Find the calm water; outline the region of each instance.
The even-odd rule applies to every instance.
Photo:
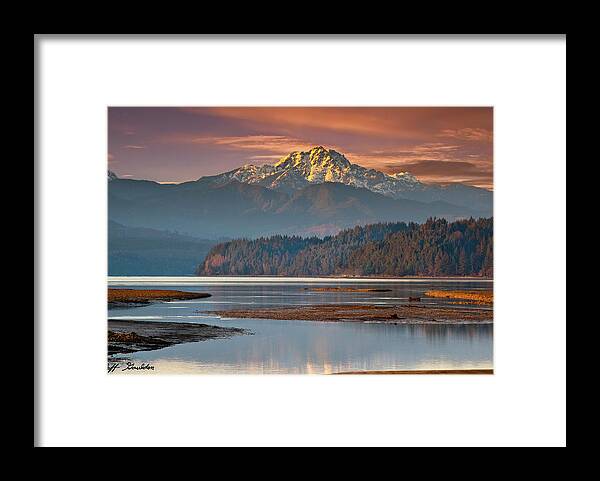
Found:
[[[177,345],[159,350],[118,356],[153,364],[157,373],[330,373],[361,370],[433,369],[454,368],[492,368],[492,325],[398,325],[242,319],[223,319],[210,315],[206,311],[232,308],[321,304],[396,304],[406,302],[409,296],[421,296],[428,289],[492,289],[492,281],[420,280],[383,280],[248,278],[137,277],[133,278],[111,277],[108,286],[142,289],[173,289],[212,293],[212,298],[184,301],[176,301],[132,308],[109,310],[109,318],[122,319],[204,323],[221,326],[245,328],[255,335]],[[390,292],[312,292],[303,287],[342,286],[392,289]],[[444,299],[432,299],[422,304],[445,305]]]

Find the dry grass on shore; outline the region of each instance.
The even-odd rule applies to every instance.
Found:
[[[480,304],[493,304],[493,290],[485,291],[450,290],[430,290],[425,293],[425,296],[429,297],[457,299],[471,301],[464,304],[469,304],[473,303]],[[461,302],[457,302],[459,305]]]

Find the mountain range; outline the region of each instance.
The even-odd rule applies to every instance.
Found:
[[[352,163],[341,153],[321,147],[316,147],[306,152],[292,152],[273,165],[246,165],[231,171],[179,184],[165,184],[144,180],[121,179],[109,170],[109,219],[126,226],[166,230],[207,239],[217,239],[223,237],[256,237],[277,234],[330,235],[348,227],[386,221],[422,222],[431,216],[451,220],[468,217],[488,217],[492,215],[492,191],[461,184],[442,186],[425,184],[409,173],[388,174]]]
[[[443,201],[482,211],[491,215],[492,191],[458,183],[443,185],[431,185],[422,183],[413,175],[407,172],[388,174],[352,163],[342,154],[334,150],[318,146],[306,152],[292,152],[273,165],[266,164],[259,166],[248,164],[234,170],[212,177],[214,182],[223,182],[234,180],[251,185],[258,185],[274,190],[291,193],[309,185],[330,182],[361,188],[396,199],[406,199],[424,202]]]

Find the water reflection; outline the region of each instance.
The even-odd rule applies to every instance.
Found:
[[[304,290],[305,285],[275,284],[261,285],[225,283],[221,285],[211,284],[126,285],[137,288],[174,288],[209,292],[214,296],[203,300],[179,301],[134,308],[111,310],[108,317],[117,318],[195,322],[250,329],[255,335],[177,345],[156,351],[137,353],[126,357],[142,362],[152,362],[158,372],[245,373],[329,373],[371,370],[486,368],[492,368],[492,325],[399,325],[244,319],[230,320],[217,318],[206,311],[217,309],[243,307],[250,305],[270,306],[339,303],[373,303],[396,304],[411,296],[419,296],[432,286],[422,280],[418,283],[380,284],[393,291],[384,293],[322,292]],[[457,288],[456,282],[436,283],[435,288]],[[432,304],[446,304],[444,299],[431,299]],[[490,288],[491,284],[475,283],[477,288]],[[461,283],[460,288],[474,288],[468,283]],[[369,287],[381,287],[370,282]],[[352,283],[358,287],[365,283]]]

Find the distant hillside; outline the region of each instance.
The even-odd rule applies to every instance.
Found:
[[[365,276],[493,276],[493,218],[470,219],[449,222],[444,219],[431,219],[423,224],[409,223],[381,223],[345,230],[336,235],[323,238],[312,237],[284,236],[280,235],[252,240],[241,239],[218,244],[213,247],[197,271],[197,275],[282,275],[293,276],[342,275]]]
[[[298,190],[286,193],[256,185],[251,185],[228,179],[223,184],[207,177],[197,181],[174,185],[170,185],[138,180],[114,179],[109,182],[109,219],[128,226],[175,231],[206,239],[217,239],[221,237],[257,237],[277,234],[304,235],[316,233],[323,234],[334,234],[345,228],[379,222],[423,222],[430,217],[446,218],[450,220],[485,215],[473,209],[448,203],[440,200],[429,202],[391,198],[366,189],[333,182],[310,184]]]
[[[200,239],[172,232],[143,228],[128,227],[113,221],[109,221],[108,231],[109,235],[108,244],[108,274],[112,276],[157,275],[193,275],[199,259],[203,258],[217,241]]]

